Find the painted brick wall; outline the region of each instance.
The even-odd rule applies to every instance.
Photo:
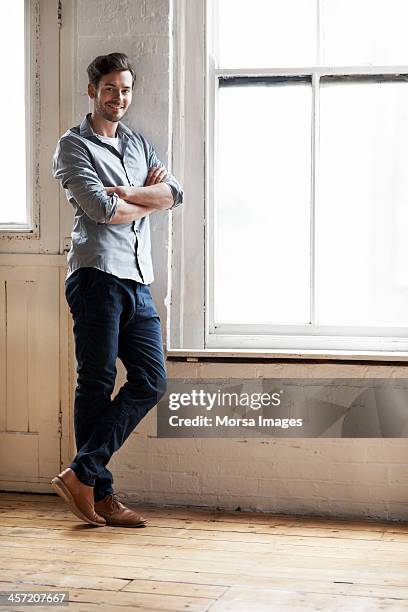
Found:
[[[408,443],[404,440],[313,439],[191,440],[155,440],[155,411],[154,409],[129,438],[110,463],[117,489],[123,489],[136,499],[147,502],[253,509],[278,512],[349,516],[366,516],[390,519],[408,519]],[[128,125],[141,131],[152,141],[163,161],[168,164],[169,149],[171,98],[169,0],[78,0],[77,11],[76,78],[75,114],[79,120],[88,108],[85,71],[87,64],[97,54],[118,50],[128,53],[135,65],[138,75],[133,106],[128,115]],[[169,364],[169,376],[249,377],[254,376],[279,377],[404,377],[407,373],[407,367],[384,366],[309,364],[304,365],[186,364]],[[167,290],[168,219],[166,214],[155,216],[153,224],[153,250],[156,278],[153,292],[164,325],[165,321],[164,300]],[[118,361],[119,374],[115,392],[125,380],[125,372]]]
[[[89,110],[88,104],[86,67],[95,56],[116,51],[124,52],[131,58],[137,74],[132,104],[126,116],[126,122],[130,127],[143,133],[154,146],[160,159],[169,167],[171,153],[169,147],[171,101],[169,93],[170,87],[170,49],[169,0],[78,0],[76,16],[76,69],[75,117],[78,123]],[[167,271],[168,243],[168,212],[155,214],[151,218],[153,259],[156,281],[151,287],[160,316],[164,325],[166,320],[165,303]]]
[[[154,439],[156,410],[154,409],[132,435],[128,443],[116,454],[111,463],[116,477],[116,484],[138,499],[159,503],[175,503],[259,510],[282,513],[314,514],[347,517],[368,517],[395,520],[408,520],[408,443],[406,439],[273,439]],[[300,378],[407,377],[407,366],[380,366],[325,364],[254,364],[168,363],[170,378],[238,378],[265,377]]]

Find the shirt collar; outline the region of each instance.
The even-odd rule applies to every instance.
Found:
[[[90,123],[89,119],[92,114],[88,113],[81,122],[80,127],[80,135],[84,137],[92,137],[97,135],[93,130]],[[132,132],[125,124],[119,122],[117,129],[117,136],[121,136],[125,135],[130,136]]]

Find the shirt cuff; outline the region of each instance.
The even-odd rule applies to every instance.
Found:
[[[173,204],[170,208],[170,210],[180,205],[183,201],[183,191],[170,182],[165,181],[166,183],[170,188],[172,192],[173,196]]]
[[[108,224],[111,220],[115,214],[117,209],[118,203],[118,195],[114,193],[113,193],[108,196],[110,201],[106,203],[105,210],[105,218],[99,223],[104,224]]]

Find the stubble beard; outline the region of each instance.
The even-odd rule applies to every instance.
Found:
[[[116,113],[111,110],[108,106],[102,106],[98,103],[95,107],[95,109],[100,116],[104,119],[113,123],[120,121],[126,113],[128,109],[120,109],[120,111]]]

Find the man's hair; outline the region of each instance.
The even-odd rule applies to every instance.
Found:
[[[130,71],[132,78],[132,86],[133,88],[136,78],[136,74],[126,54],[116,52],[106,55],[101,55],[96,57],[88,66],[87,71],[90,84],[91,82],[96,88],[101,78],[101,77],[115,71]]]

